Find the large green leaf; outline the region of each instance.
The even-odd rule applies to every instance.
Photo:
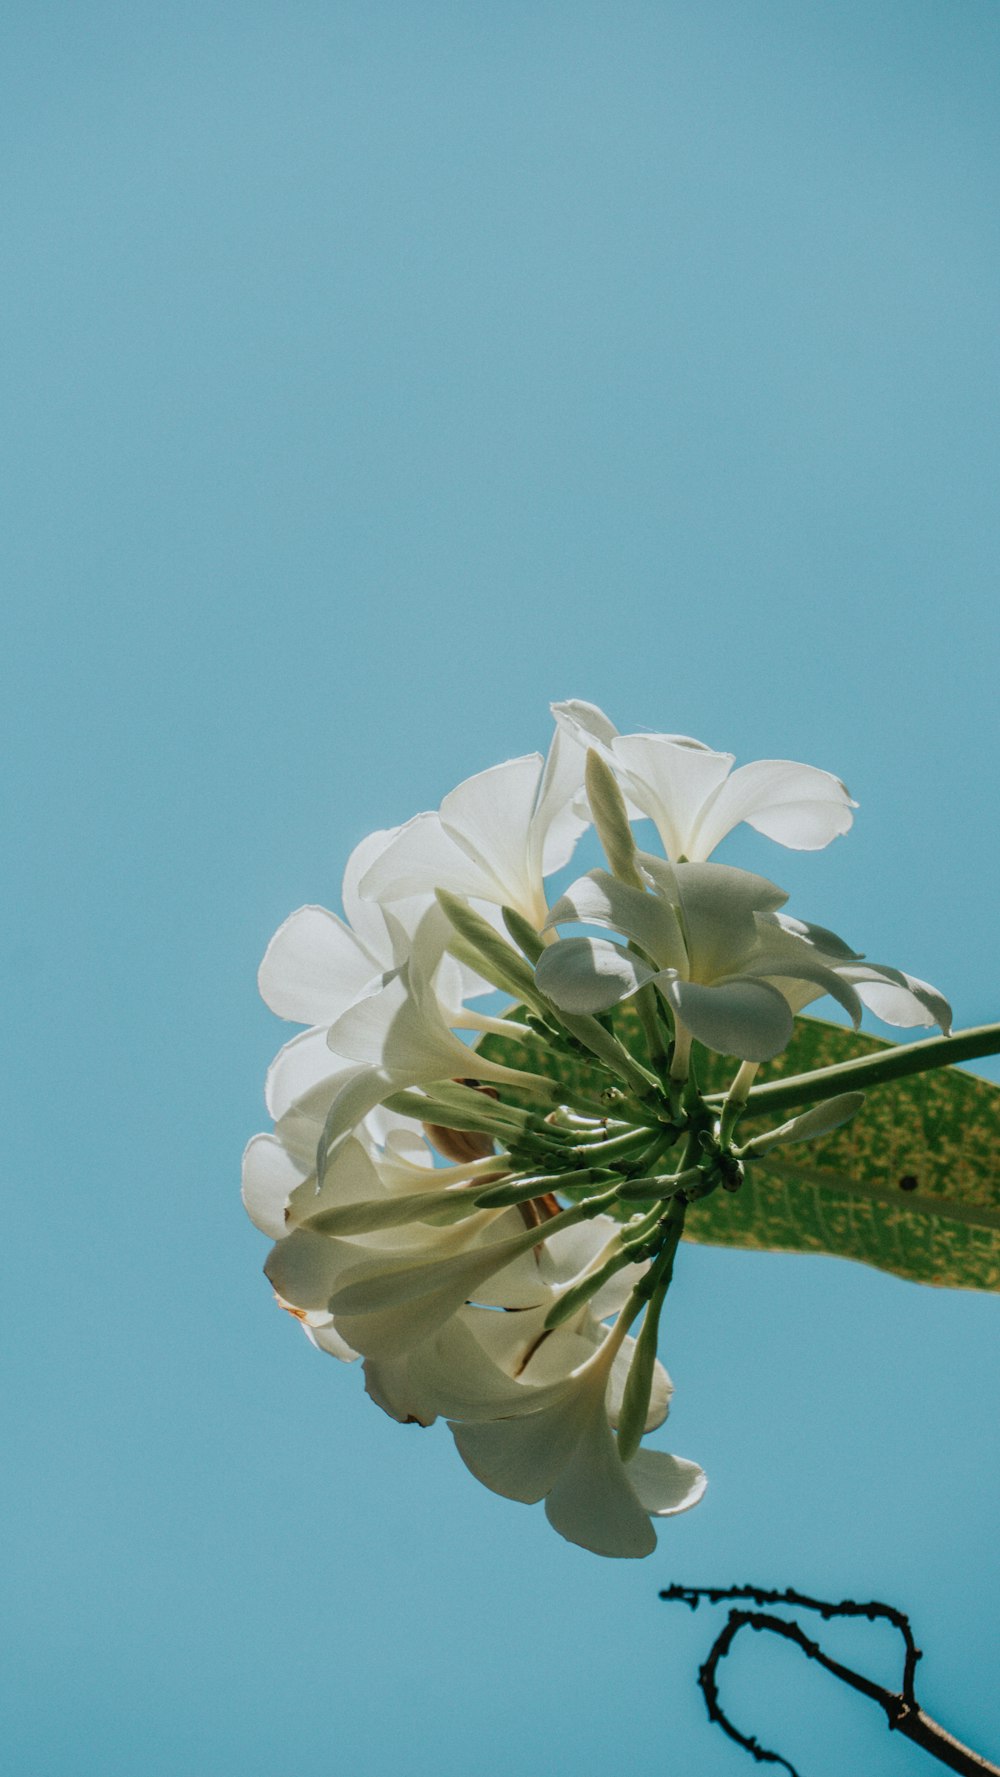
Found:
[[[1000,1290],[1000,1087],[950,1066],[893,1081],[870,1092],[862,1112],[851,1123],[806,1146],[776,1150],[750,1167],[743,1188],[735,1194],[716,1192],[690,1207],[684,1237],[695,1242],[769,1251],[815,1252],[855,1259],[908,1279],[939,1286]],[[897,1049],[896,1045],[816,1019],[799,1018],[790,1048],[760,1073],[760,1080],[776,1080]],[[539,1037],[514,1042],[490,1037],[482,1045],[491,1055],[592,1091],[605,1081],[588,1065],[550,1050]],[[700,1058],[702,1086],[709,1091],[725,1088],[736,1064],[703,1052]],[[643,1048],[635,1011],[627,1005],[616,1012],[616,1029],[635,1051]],[[750,1133],[782,1121],[787,1112],[749,1115],[740,1129]]]

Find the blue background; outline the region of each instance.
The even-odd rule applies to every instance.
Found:
[[[6,877],[6,1358],[4,1760],[17,1777],[297,1777],[666,1771],[710,1777],[752,1768],[706,1721],[694,1677],[713,1624],[657,1602],[659,1585],[743,1580],[894,1601],[912,1611],[925,1655],[923,1701],[996,1759],[997,1301],[924,1289],[834,1261],[685,1249],[664,1332],[677,1389],[669,1445],[710,1472],[705,1504],[666,1527],[647,1563],[602,1563],[471,1482],[445,1433],[393,1425],[274,1308],[238,1198],[239,1150],[264,1120],[260,1081],[284,1028],[256,1000],[254,970],[271,930],[303,901],[337,902],[343,860],[362,834],[430,806],[469,772],[548,742],[550,697],[599,701],[621,726],[685,731],[746,758],[789,755],[838,771],[862,804],[853,835],[819,855],[785,854],[751,837],[727,854],[777,877],[797,910],[949,991],[961,1026],[1000,1017],[996,983],[997,529],[1000,11],[991,3],[616,0],[64,4],[10,2],[3,17],[3,578],[7,599],[3,772],[14,814]],[[738,1650],[725,1681],[733,1713],[813,1777],[929,1770],[870,1710],[774,1643]],[[894,1679],[892,1640],[861,1627],[830,1642]]]

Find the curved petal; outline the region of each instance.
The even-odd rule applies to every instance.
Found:
[[[295,1229],[273,1247],[264,1266],[265,1273],[279,1297],[300,1309],[329,1311],[330,1299],[345,1269],[356,1263],[356,1254],[346,1243],[300,1229]]]
[[[442,1016],[428,1017],[412,992],[408,967],[404,967],[378,991],[349,1009],[329,1030],[327,1041],[340,1052],[360,1062],[384,1067],[389,1073],[411,1083],[451,1077],[470,1062],[471,1052],[446,1026]]]
[[[588,1305],[591,1313],[599,1320],[619,1312],[624,1306],[632,1290],[649,1269],[648,1261],[625,1265],[604,1283],[589,1300]]]
[[[863,960],[862,954],[854,950],[837,934],[825,927],[778,912],[759,914],[758,921],[759,930],[771,925],[784,933],[804,942],[822,953],[825,960],[836,962],[857,962]]]
[[[618,735],[617,727],[597,706],[582,700],[567,700],[551,704],[550,709],[561,731],[581,748],[584,758],[590,748],[596,751],[613,770],[615,762],[610,748]],[[643,811],[625,794],[626,811],[630,820],[643,819]]]
[[[578,937],[564,939],[546,949],[536,968],[536,981],[542,992],[557,1006],[569,1012],[587,1014],[606,1011],[637,991],[656,971],[611,941]]]
[[[734,826],[744,821],[766,836],[792,849],[819,849],[850,828],[853,818],[852,810],[857,806],[840,780],[827,771],[786,760],[760,760],[737,768],[706,805],[694,828],[692,857],[705,858]]]
[[[244,1151],[242,1167],[242,1201],[253,1224],[274,1241],[283,1239],[287,1232],[286,1211],[290,1197],[303,1181],[303,1174],[274,1135],[262,1134],[253,1137]]]
[[[582,1274],[601,1253],[611,1237],[620,1231],[620,1224],[607,1215],[599,1214],[568,1228],[562,1229],[545,1239],[540,1262],[542,1274],[554,1288],[570,1283]]]
[[[459,1453],[469,1470],[487,1487],[503,1496],[526,1503],[535,1503],[545,1497],[572,1456],[582,1433],[578,1399],[568,1391],[564,1402],[554,1408],[490,1422],[450,1424]]]
[[[677,915],[669,899],[659,893],[649,894],[621,882],[604,870],[596,870],[572,883],[555,905],[546,922],[547,927],[573,922],[590,923],[618,931],[638,944],[659,966],[686,971],[686,950]]]
[[[646,1510],[641,1504],[629,1481],[628,1469],[623,1465],[601,1402],[590,1414],[570,1461],[565,1463],[546,1500],[546,1516],[555,1529],[568,1540],[603,1556],[622,1558],[640,1558],[654,1551],[657,1539]]]
[[[446,887],[456,893],[488,898],[492,882],[444,829],[437,812],[424,812],[414,817],[398,830],[394,838],[369,867],[360,880],[359,893],[373,901],[392,903],[418,896],[431,896],[437,887]]]
[[[265,1102],[273,1121],[278,1122],[293,1104],[329,1082],[331,1095],[338,1075],[352,1065],[350,1061],[331,1052],[325,1027],[315,1027],[297,1035],[280,1049],[269,1067],[265,1082]]]
[[[319,906],[304,906],[291,915],[275,933],[268,946],[258,972],[258,985],[265,1003],[279,1016],[309,1025],[328,1024],[379,981],[383,966],[356,934],[334,914]]]
[[[946,1035],[951,1032],[952,1010],[948,1001],[931,985],[901,971],[878,965],[859,964],[842,967],[838,972],[854,985],[861,1000],[883,1021],[897,1027],[930,1026],[938,1023]]]
[[[724,782],[734,761],[734,755],[714,752],[698,743],[677,737],[635,734],[617,737],[610,746],[611,759],[623,777],[626,790],[638,807],[655,822],[669,860],[705,856],[705,852],[692,851],[699,816],[705,803]]]
[[[658,983],[683,1023],[695,1038],[716,1052],[750,1061],[770,1060],[785,1048],[792,1034],[793,1016],[788,1003],[777,989],[763,981],[738,978],[707,986],[673,978],[658,978]]]
[[[351,853],[346,864],[342,884],[342,902],[349,926],[355,931],[372,954],[382,958],[390,957],[385,924],[380,907],[374,899],[360,892],[360,885],[370,868],[396,838],[401,829],[397,827],[373,832],[360,841]]]
[[[704,984],[722,976],[736,973],[758,945],[757,915],[775,910],[786,902],[788,896],[770,881],[754,873],[729,866],[702,862],[674,866],[673,873],[679,897],[691,976]]]
[[[805,1002],[798,990],[785,994],[787,983],[805,981],[815,986],[820,994],[828,994],[841,1005],[857,1028],[861,1022],[862,1010],[861,1002],[851,983],[845,979],[843,969],[831,967],[818,960],[813,961],[809,951],[779,950],[776,954],[765,949],[742,972],[747,978],[764,978],[781,992],[795,1011],[818,995],[812,993]]]
[[[625,1471],[638,1498],[645,1510],[655,1516],[668,1516],[690,1509],[703,1497],[707,1484],[707,1476],[697,1463],[655,1450],[640,1450],[625,1466]]]
[[[396,1089],[397,1083],[381,1069],[350,1064],[341,1067],[334,1079],[323,1083],[315,1093],[295,1102],[276,1124],[275,1133],[292,1156],[301,1163],[315,1167],[318,1144],[322,1135],[329,1150],[353,1132],[379,1103]]]
[[[590,824],[589,813],[577,806],[583,784],[586,758],[585,751],[572,734],[557,725],[539,782],[529,833],[529,868],[533,878],[540,878],[562,868],[568,863],[579,838]]]
[[[513,907],[538,926],[545,917],[546,908],[541,884],[543,824],[535,821],[536,801],[542,784],[543,764],[540,754],[530,754],[487,769],[464,781],[444,798],[439,811],[443,828],[481,870],[491,889],[477,891],[488,899]],[[554,818],[556,807],[546,807],[546,818]],[[533,823],[537,829],[537,843],[532,844]]]
[[[374,1202],[392,1204],[400,1200],[385,1186],[378,1167],[362,1142],[355,1137],[349,1136],[339,1144],[326,1165],[322,1187],[317,1188],[315,1174],[310,1177],[310,1189],[301,1191],[292,1199],[286,1220],[321,1234],[332,1231],[322,1225],[314,1226],[315,1219],[333,1210],[346,1210]],[[338,1233],[348,1233],[347,1228],[334,1230]],[[318,1142],[318,1132],[313,1146]]]
[[[342,1362],[349,1363],[357,1361],[360,1354],[348,1345],[336,1330],[332,1317],[327,1317],[318,1324],[312,1324],[307,1320],[302,1321],[303,1329],[310,1341],[320,1350]]]
[[[544,1350],[559,1342],[556,1334],[542,1334],[541,1324],[547,1305],[517,1314],[497,1314],[474,1308],[462,1308],[409,1355],[410,1378],[420,1392],[408,1395],[450,1419],[477,1423],[536,1412],[561,1396],[567,1371],[579,1340],[562,1341],[573,1349],[560,1367],[523,1381],[524,1355],[520,1348],[523,1338],[531,1333],[531,1343],[538,1343],[541,1334]],[[483,1346],[488,1334],[480,1328],[490,1329],[490,1351]]]
[[[571,699],[552,703],[550,709],[558,725],[562,728],[586,750],[591,745],[608,748],[619,732],[613,723],[598,706],[582,700]]]
[[[445,1326],[464,1307],[464,1296],[454,1276],[449,1276],[438,1286],[382,1308],[352,1314],[337,1310],[338,1325],[349,1342],[367,1355],[382,1358],[410,1352]]]

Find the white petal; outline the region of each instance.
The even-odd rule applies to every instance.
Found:
[[[786,992],[789,982],[807,981],[833,998],[846,1010],[856,1029],[860,1023],[862,1012],[861,1002],[851,983],[846,979],[842,966],[831,967],[825,964],[820,956],[806,946],[784,947],[772,952],[766,947],[744,966],[744,976],[766,979],[785,996],[794,1011],[818,996],[813,992],[804,1001],[799,991]]]
[[[707,1477],[697,1463],[659,1451],[642,1449],[625,1466],[626,1475],[644,1509],[655,1516],[668,1516],[691,1508],[702,1498],[707,1485]]]
[[[516,1380],[488,1354],[472,1329],[474,1323],[488,1323],[514,1334],[521,1323],[540,1321],[545,1311],[546,1306],[514,1316],[463,1307],[409,1354],[406,1390],[397,1381],[394,1393],[397,1404],[407,1403],[408,1411],[422,1418],[428,1408],[451,1419],[478,1422],[535,1411],[553,1398],[553,1389]],[[560,1373],[558,1383],[561,1388],[566,1378]]]
[[[316,1325],[303,1320],[303,1329],[310,1340],[317,1348],[343,1362],[351,1363],[357,1360],[360,1354],[348,1345],[338,1333],[331,1317]]]
[[[693,841],[696,849],[688,855],[704,859],[737,823],[745,821],[766,836],[793,849],[819,849],[851,827],[855,805],[841,781],[823,770],[789,761],[761,760],[739,767],[722,785],[698,821]]]
[[[691,977],[704,983],[739,971],[744,960],[759,946],[756,914],[771,912],[785,903],[787,894],[767,879],[746,870],[706,862],[675,866],[673,872],[681,904]]]
[[[377,982],[382,972],[380,963],[358,937],[337,916],[320,906],[305,906],[291,915],[272,937],[258,972],[259,990],[266,1003],[277,1015],[309,1025],[328,1024]]]
[[[298,1308],[329,1311],[329,1300],[344,1270],[356,1264],[356,1255],[346,1243],[295,1228],[288,1236],[273,1247],[263,1268],[278,1296]]]
[[[377,992],[348,1010],[330,1029],[327,1042],[349,1057],[379,1067],[412,1084],[460,1075],[465,1066],[471,1071],[471,1052],[448,1028],[439,1012],[436,1018],[426,1015],[428,1008],[420,1006],[412,993],[408,969],[404,969]]]
[[[544,1234],[544,1222],[538,1230],[538,1241],[528,1251],[517,1256],[474,1288],[474,1299],[479,1304],[511,1310],[527,1309],[544,1300],[553,1300],[547,1268],[544,1261],[548,1245]]]
[[[660,894],[649,894],[622,883],[605,871],[596,870],[572,884],[556,904],[545,923],[548,927],[569,922],[593,923],[621,933],[635,942],[661,967],[672,967],[684,972],[686,968],[686,951],[677,916],[669,900]]]
[[[303,1175],[274,1136],[263,1134],[252,1137],[244,1153],[242,1171],[242,1198],[249,1217],[258,1228],[273,1240],[282,1240],[287,1232],[285,1213],[291,1195],[303,1181]]]
[[[547,875],[563,867],[568,863],[579,837],[589,824],[589,814],[579,812],[576,806],[584,780],[586,753],[574,736],[557,725],[538,787],[535,806],[531,819],[529,841],[531,872],[538,876]]]
[[[589,1014],[606,1011],[637,991],[656,971],[611,941],[577,937],[563,940],[545,950],[537,965],[536,978],[539,988],[555,1005],[571,1013]]]
[[[591,1414],[570,1460],[564,1465],[546,1500],[546,1515],[555,1529],[568,1540],[607,1557],[640,1558],[654,1551],[657,1542],[649,1517],[629,1482],[628,1471],[622,1463],[602,1403]]]
[[[437,887],[446,887],[456,893],[488,898],[492,882],[445,831],[437,812],[424,812],[399,829],[393,840],[368,868],[359,884],[361,895],[375,900],[393,903],[416,896],[430,896]]]
[[[454,1424],[450,1425],[461,1457],[478,1480],[498,1494],[527,1503],[535,1503],[545,1497],[572,1456],[582,1434],[582,1418],[586,1408],[579,1391],[567,1388],[565,1399],[553,1408],[495,1422]]]
[[[811,922],[804,921],[783,913],[760,914],[757,925],[761,928],[766,924],[772,924],[784,932],[802,940],[822,953],[825,960],[854,962],[863,960],[862,955],[851,948],[839,935],[824,927]]]
[[[605,1214],[596,1216],[546,1237],[540,1264],[543,1277],[553,1286],[567,1284],[582,1273],[602,1251],[611,1236],[619,1230],[619,1224]]]
[[[523,1246],[523,1236],[471,1246],[472,1242],[488,1227],[492,1212],[479,1212],[455,1228],[436,1231],[436,1240],[424,1250],[415,1253],[371,1252],[358,1249],[354,1269],[344,1273],[331,1306],[335,1312],[357,1316],[389,1308],[446,1290],[452,1293],[457,1309],[495,1272],[499,1271]],[[535,1294],[536,1301],[546,1292],[540,1281]]]
[[[512,906],[539,926],[546,912],[541,883],[541,846],[536,857],[529,854],[529,840],[543,768],[542,758],[536,753],[497,765],[464,781],[444,798],[439,812],[444,830],[480,868],[485,882],[492,882],[492,892],[478,891],[481,896]]]
[[[334,1082],[351,1064],[348,1060],[331,1052],[325,1027],[315,1027],[299,1034],[282,1047],[269,1067],[265,1083],[265,1099],[269,1113],[275,1122],[281,1119],[294,1103],[328,1082]]]
[[[930,1026],[938,1024],[946,1034],[950,1034],[952,1015],[950,1004],[933,986],[901,971],[878,965],[859,964],[842,967],[838,972],[855,986],[860,999],[883,1021],[897,1027]]]
[[[632,1290],[650,1268],[648,1262],[626,1265],[611,1277],[590,1299],[588,1305],[591,1313],[599,1320],[618,1313],[624,1306]]]
[[[279,1121],[274,1132],[297,1162],[315,1166],[318,1141],[324,1132],[329,1149],[354,1131],[381,1100],[397,1089],[397,1083],[381,1070],[371,1067],[350,1065],[342,1068],[332,1082],[325,1082],[315,1093],[295,1102]]]
[[[379,1169],[361,1141],[349,1136],[339,1144],[325,1168],[323,1186],[317,1190],[314,1171],[309,1181],[310,1190],[302,1189],[293,1197],[287,1219],[299,1225],[308,1225],[314,1217],[329,1210],[354,1207],[374,1200],[392,1203],[398,1200],[385,1188]]]
[[[668,857],[673,861],[706,854],[692,851],[693,837],[703,805],[724,781],[733,763],[733,755],[715,753],[697,743],[690,743],[662,735],[621,735],[612,743],[611,754],[635,803],[655,822]]]
[[[360,884],[374,863],[397,837],[400,827],[370,833],[352,850],[345,868],[342,887],[342,901],[349,925],[354,929],[372,954],[387,962],[389,950],[385,924],[380,907],[374,900],[360,892]]]
[[[608,748],[619,732],[616,727],[599,707],[582,700],[566,700],[554,703],[550,706],[553,715],[560,726],[585,749],[595,744]]]
[[[770,984],[757,980],[736,979],[709,986],[674,979],[663,982],[666,995],[693,1036],[715,1052],[752,1061],[770,1060],[785,1048],[792,1034],[793,1020],[791,1011],[783,996]]]
[[[424,1346],[415,1354],[403,1354],[395,1356],[366,1357],[364,1364],[365,1388],[367,1394],[382,1410],[399,1423],[408,1424],[416,1423],[426,1427],[433,1423],[439,1410],[428,1391],[417,1361]]]

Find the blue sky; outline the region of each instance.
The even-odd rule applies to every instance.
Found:
[[[826,1260],[683,1250],[663,1348],[677,1386],[669,1443],[707,1467],[711,1490],[645,1563],[602,1563],[471,1482],[442,1431],[397,1427],[274,1310],[237,1192],[241,1146],[263,1124],[262,1073],[287,1031],[256,1000],[255,968],[272,929],[297,904],[336,901],[343,861],[360,836],[430,806],[471,771],[547,743],[552,697],[601,702],[620,725],[687,732],[745,758],[790,755],[839,772],[861,804],[854,832],[822,855],[783,855],[750,837],[737,858],[778,878],[799,911],[949,992],[960,1027],[1000,1017],[996,984],[997,531],[1000,14],[992,4],[491,4],[39,4],[7,8],[0,116],[5,172],[2,573],[8,601],[3,785],[11,807],[7,908],[10,1470],[4,1483],[6,1756],[20,1777],[214,1777],[616,1773],[623,1764],[719,1777],[747,1763],[706,1725],[694,1680],[712,1625],[657,1603],[661,1584],[750,1581],[901,1603],[918,1625],[926,1705],[994,1758],[997,1307]],[[927,1764],[783,1648],[753,1646],[732,1660],[732,1708],[813,1777],[856,1767],[917,1776]],[[839,1644],[890,1676],[890,1644],[860,1628]]]

